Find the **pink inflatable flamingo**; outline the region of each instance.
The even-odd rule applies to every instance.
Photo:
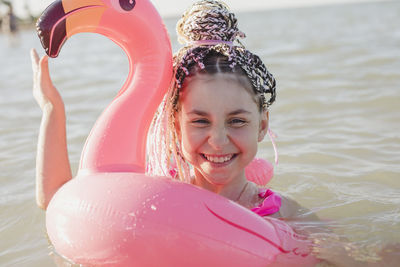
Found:
[[[80,167],[77,177],[66,184],[55,194],[47,209],[46,222],[48,235],[57,252],[77,263],[90,266],[264,266],[279,262],[279,266],[311,266],[316,261],[309,253],[308,242],[296,237],[287,225],[277,220],[266,220],[246,209],[222,197],[202,189],[161,177],[145,177],[145,143],[146,135],[154,113],[169,84],[172,68],[170,42],[161,18],[149,0],[58,0],[48,7],[38,22],[38,32],[46,53],[55,58],[66,38],[80,32],[94,32],[105,35],[122,47],[129,59],[130,71],[126,82],[114,100],[99,118],[88,138],[82,154]]]

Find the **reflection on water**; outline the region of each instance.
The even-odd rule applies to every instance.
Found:
[[[249,36],[243,42],[262,57],[278,82],[278,97],[270,113],[272,131],[277,132],[280,161],[270,186],[306,206],[323,220],[314,224],[295,223],[297,227],[309,230],[321,225],[330,229],[330,233],[314,233],[315,252],[326,257],[347,260],[343,253],[351,260],[371,264],[381,261],[379,266],[395,266],[399,262],[400,218],[400,184],[398,179],[400,172],[400,113],[399,106],[400,54],[399,1],[281,10],[239,15],[239,27]],[[28,49],[35,47],[42,52],[39,42],[33,31],[20,31],[20,46],[9,48],[4,36],[0,35],[0,106],[0,154],[1,174],[0,201],[1,209],[0,234],[2,238],[0,245],[0,265],[5,266],[53,266],[54,262],[48,255],[44,214],[34,204],[34,163],[37,135],[41,114],[31,94],[31,73]],[[127,60],[120,49],[105,38],[91,34],[83,34],[74,37],[66,44],[58,59],[51,61],[52,76],[65,101],[68,119],[68,141],[71,162],[75,172],[83,143],[96,118],[122,85],[128,72]],[[274,154],[267,140],[260,147],[259,155],[272,160]],[[176,19],[166,21],[176,51],[177,45],[173,28]]]

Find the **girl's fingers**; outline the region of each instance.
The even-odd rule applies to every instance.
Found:
[[[40,59],[39,64],[42,70],[48,70],[48,56],[46,55],[44,56]]]
[[[40,68],[39,74],[39,78],[41,83],[43,83],[43,85],[49,86],[52,84],[49,72],[48,61],[48,56],[46,55],[42,57],[39,62],[39,70]]]
[[[39,57],[35,49],[33,47],[30,52],[31,58],[32,68],[34,80],[34,83],[36,80],[37,73],[38,71]]]
[[[32,66],[37,65],[39,61],[39,57],[35,49],[33,47],[30,52],[31,56]]]
[[[48,62],[48,56],[46,55],[41,58],[40,59],[37,52],[35,49],[31,49],[31,54],[32,68],[34,76],[34,82],[43,82],[47,83],[51,82],[49,73]]]

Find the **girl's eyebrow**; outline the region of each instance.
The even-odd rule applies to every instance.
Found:
[[[233,111],[228,114],[229,116],[243,114],[251,114],[251,112],[244,109],[240,109]]]
[[[195,109],[187,113],[189,115],[196,115],[203,116],[207,116],[208,114],[207,112]]]
[[[243,114],[251,114],[251,112],[244,109],[238,109],[233,111],[228,114],[229,116]],[[187,113],[188,115],[192,115],[207,116],[208,114],[207,112],[195,109]]]

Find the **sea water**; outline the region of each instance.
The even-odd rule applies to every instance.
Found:
[[[332,231],[335,240],[349,251],[350,257],[371,263],[380,259],[379,250],[391,244],[400,242],[400,30],[400,1],[350,4],[264,11],[238,14],[239,28],[248,35],[242,42],[260,56],[277,80],[277,99],[270,111],[270,127],[278,136],[279,163],[275,170],[275,176],[268,186],[295,200],[317,214]],[[33,29],[20,30],[17,42],[9,42],[7,36],[0,35],[0,217],[0,266],[54,266],[46,238],[45,215],[35,204],[35,154],[41,112],[32,96],[32,75],[29,50],[33,46],[43,55],[39,41]],[[68,148],[73,171],[76,172],[83,144],[95,120],[121,87],[128,74],[128,61],[121,49],[105,37],[93,34],[81,34],[72,37],[65,45],[58,59],[50,61],[51,75],[65,102],[67,115]],[[273,161],[273,149],[266,139],[260,146],[258,155]],[[178,47],[174,28],[177,18],[167,18],[166,22],[175,52]],[[322,243],[327,237],[321,236]]]

